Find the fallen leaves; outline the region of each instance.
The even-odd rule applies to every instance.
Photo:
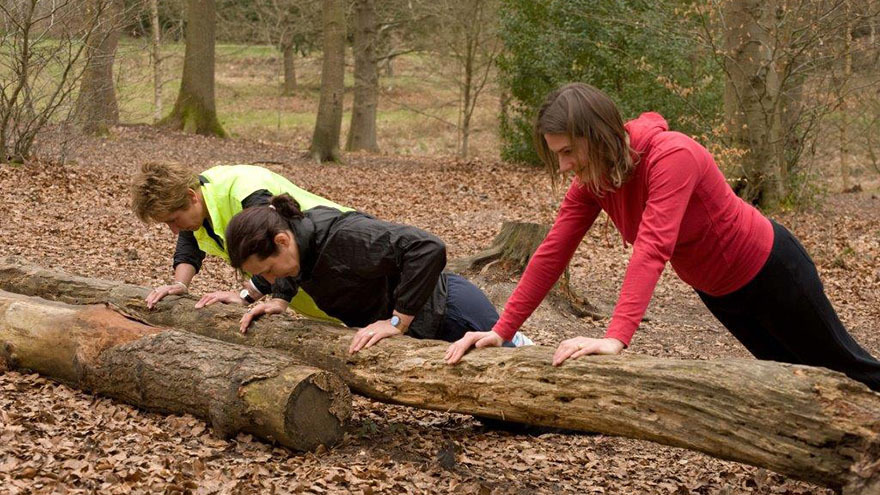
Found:
[[[626,494],[742,494],[755,493],[826,494],[830,492],[753,468],[647,442],[596,435],[543,434],[526,435],[488,429],[472,417],[380,404],[356,397],[353,422],[339,447],[299,456],[243,435],[228,439],[217,438],[207,424],[192,417],[149,413],[73,390],[31,374],[0,372],[0,495],[33,493],[170,494],[344,493],[366,494],[451,492],[469,494],[544,493]],[[551,222],[557,205],[543,171],[480,160],[464,161],[443,157],[402,157],[353,154],[345,166],[316,165],[300,159],[300,149],[243,140],[224,141],[166,133],[148,127],[119,127],[109,139],[88,139],[64,165],[37,162],[14,167],[0,165],[0,255],[18,254],[45,265],[92,276],[151,286],[168,280],[174,239],[164,226],[142,226],[128,210],[126,185],[135,167],[145,160],[178,160],[200,169],[219,163],[275,162],[268,166],[307,189],[389,220],[416,224],[445,238],[451,258],[473,253],[489,244],[504,219]],[[880,202],[852,194],[830,198],[827,212],[787,214],[780,219],[800,236],[816,261],[831,298],[856,337],[876,354],[880,338],[874,331],[879,318]],[[749,355],[705,310],[693,292],[668,269],[662,276],[650,312],[652,321],[643,323],[629,352],[698,359]],[[604,216],[582,243],[572,265],[572,284],[592,300],[614,304],[629,255],[612,229],[603,229]],[[608,321],[560,317],[557,310],[542,307],[523,329],[535,340],[549,345],[578,334],[601,335]],[[235,285],[233,270],[210,258],[191,286],[195,294]],[[48,138],[40,154],[48,160],[58,156]],[[831,266],[836,256],[842,256],[844,266]]]

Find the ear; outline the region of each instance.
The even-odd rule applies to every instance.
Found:
[[[198,202],[199,197],[195,190],[191,189],[193,188],[188,188],[187,191],[187,196],[189,199],[191,204],[194,204]]]
[[[278,249],[285,249],[289,248],[290,244],[291,244],[292,240],[289,234],[285,232],[279,232],[274,236],[273,240]]]

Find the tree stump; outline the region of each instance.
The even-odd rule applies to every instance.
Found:
[[[505,278],[521,275],[535,251],[549,231],[550,226],[536,223],[504,221],[501,230],[489,247],[472,256],[451,260],[446,268],[460,274],[474,273],[478,270],[481,275],[485,275],[489,269],[495,267],[505,274]],[[549,297],[563,303],[562,306],[577,317],[605,318],[609,313],[600,309],[575,291],[570,282],[570,272],[567,266],[562,276],[551,291]]]
[[[347,387],[336,375],[300,363],[280,352],[231,344],[188,333],[149,326],[129,319],[104,305],[76,306],[0,291],[0,368],[20,368],[29,369],[77,388],[114,398],[139,407],[167,413],[187,413],[208,420],[218,435],[230,436],[242,431],[296,450],[307,451],[322,445],[331,446],[341,440],[344,423],[351,415],[351,397]]]

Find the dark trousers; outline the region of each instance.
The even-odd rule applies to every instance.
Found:
[[[487,297],[481,290],[465,278],[453,273],[447,273],[447,302],[445,319],[438,338],[446,341],[453,342],[464,336],[467,331],[486,331],[491,330],[499,318],[499,314]]]
[[[772,250],[767,261],[755,278],[739,290],[717,298],[698,291],[700,297],[716,318],[758,359],[825,367],[842,372],[854,379],[864,383],[874,390],[880,391],[880,364],[852,338],[838,317],[826,295],[814,263],[798,240],[784,227],[773,221],[774,238]]]

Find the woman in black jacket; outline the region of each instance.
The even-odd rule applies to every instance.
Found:
[[[446,263],[445,245],[439,238],[415,227],[382,221],[361,212],[340,210],[321,206],[302,212],[297,201],[285,193],[272,199],[269,205],[249,208],[236,215],[226,228],[227,249],[232,266],[247,273],[261,276],[273,284],[273,296],[269,301],[255,305],[241,320],[241,331],[245,332],[251,321],[262,314],[281,313],[289,306],[286,297],[300,287],[307,291],[324,312],[343,321],[347,326],[359,328],[349,349],[352,354],[385,338],[406,334],[419,338],[439,339],[452,342],[472,330],[490,330],[498,318],[498,313],[483,293],[463,277],[443,271]],[[507,346],[531,344],[527,338],[517,333]]]

